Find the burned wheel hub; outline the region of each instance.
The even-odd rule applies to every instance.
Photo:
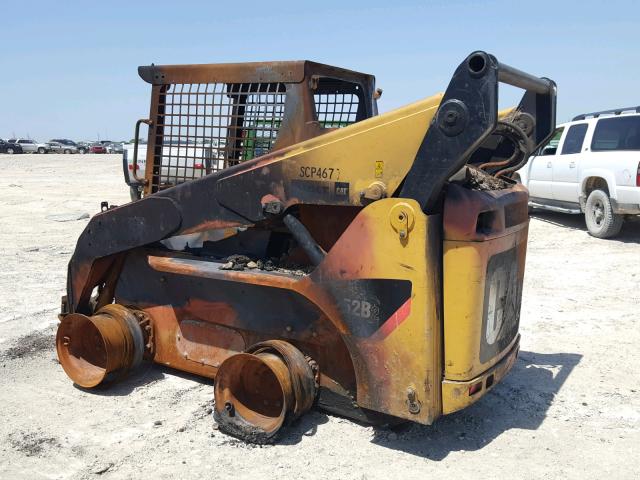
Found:
[[[247,441],[255,443],[266,443],[274,437],[283,425],[294,420],[311,408],[317,391],[315,373],[309,360],[296,348],[284,341],[270,341],[255,345],[244,353],[233,355],[223,362],[216,376],[214,417],[223,431]]]
[[[77,385],[87,388],[95,387],[106,380],[119,377],[140,364],[144,353],[144,336],[136,318],[132,311],[120,305],[112,304],[104,307],[91,317],[76,313],[65,316],[59,325],[56,338],[56,346],[59,360],[65,372]]]

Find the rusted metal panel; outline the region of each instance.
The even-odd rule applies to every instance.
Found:
[[[160,65],[142,66],[137,69],[140,77],[148,83],[155,85],[182,84],[227,83],[298,83],[304,80],[305,74],[305,61],[275,61],[273,62],[259,62],[185,65]]]
[[[474,191],[455,185],[449,185],[447,200],[444,206],[444,240],[472,241],[484,241],[508,234],[521,228],[528,223],[528,193],[526,188],[520,184],[512,184],[510,188],[498,190]]]
[[[279,61],[181,65],[161,65],[139,66],[138,71],[141,78],[148,83],[155,85],[182,83],[299,83],[313,75],[319,75],[352,81],[365,81],[369,86],[374,80],[374,76],[342,68],[305,60],[301,61]]]

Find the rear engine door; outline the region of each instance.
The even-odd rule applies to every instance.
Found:
[[[514,347],[518,337],[519,324],[528,230],[527,193],[521,188],[482,192],[477,192],[450,186],[445,199],[444,218],[443,266],[444,318],[444,378],[449,381],[469,381],[482,374],[495,365]]]

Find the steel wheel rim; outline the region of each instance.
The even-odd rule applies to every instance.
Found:
[[[592,215],[595,222],[597,226],[601,226],[603,222],[605,217],[604,210],[604,205],[602,201],[598,200],[594,202],[592,209]]]

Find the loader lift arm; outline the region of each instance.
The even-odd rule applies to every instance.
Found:
[[[119,257],[136,248],[155,243],[172,236],[206,230],[255,225],[280,218],[289,207],[302,204],[344,205],[363,206],[363,198],[354,194],[319,196],[317,190],[292,190],[291,159],[306,147],[304,142],[283,148],[193,181],[181,184],[155,193],[135,202],[100,213],[93,217],[80,237],[68,269],[67,299],[61,314],[75,313],[92,314],[94,309],[90,301],[95,287],[102,289],[97,308],[112,302]],[[555,85],[551,80],[535,77],[500,63],[493,56],[483,52],[474,52],[465,59],[456,70],[418,149],[414,159],[408,164],[401,182],[388,194],[416,200],[426,214],[439,211],[443,191],[449,178],[463,167],[495,131],[498,123],[498,83],[504,82],[527,90],[515,114],[515,122],[523,121],[536,147],[552,134],[555,124]],[[383,123],[384,115],[365,121],[382,131],[394,122]],[[325,134],[327,139],[347,138],[353,126],[340,131]],[[313,139],[306,142],[317,149],[318,142]],[[499,143],[488,149],[495,152]]]

